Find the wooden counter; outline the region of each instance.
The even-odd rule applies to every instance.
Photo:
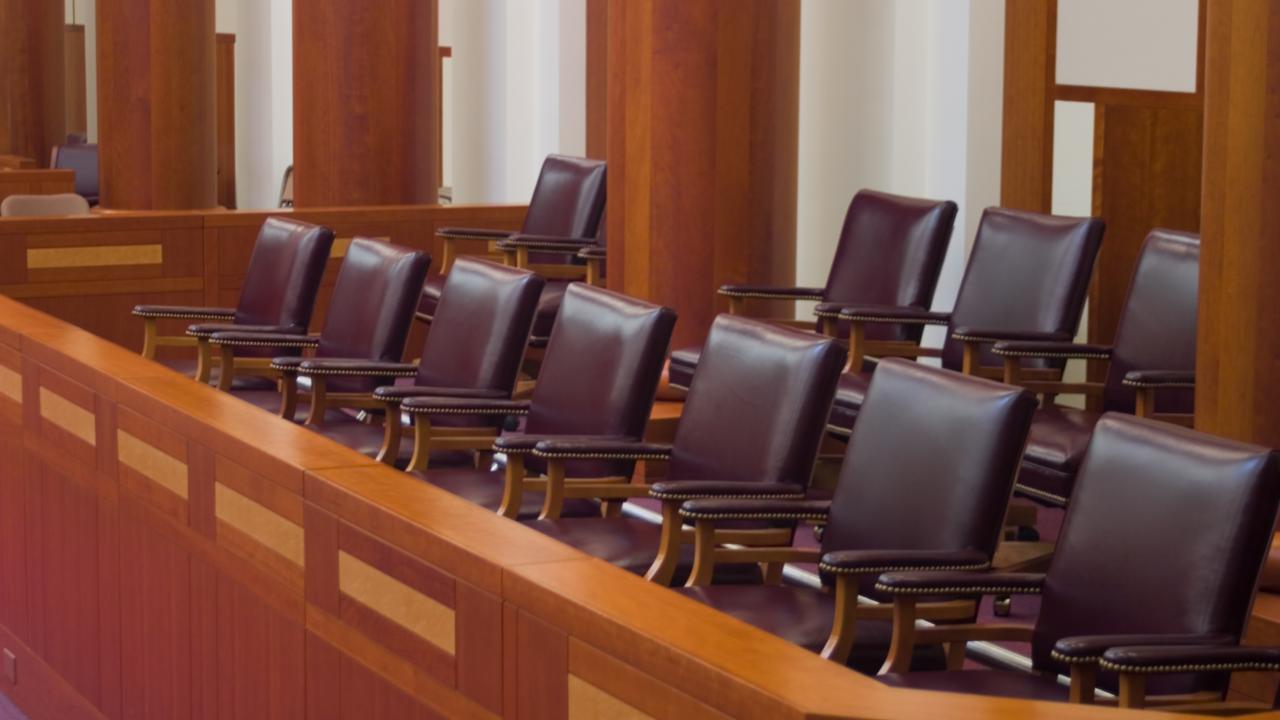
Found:
[[[75,175],[73,170],[61,170],[22,168],[20,169],[0,169],[0,202],[11,195],[42,195],[74,192]],[[21,159],[6,161],[12,163]],[[3,156],[10,159],[14,156]]]
[[[894,690],[420,482],[18,302],[0,297],[0,585],[0,647],[13,654],[16,683],[0,671],[0,688],[33,718],[492,718],[972,718],[1161,717],[1155,714]]]

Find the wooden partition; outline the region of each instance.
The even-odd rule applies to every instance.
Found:
[[[0,292],[74,324],[129,349],[141,349],[142,325],[129,314],[134,304],[147,303],[234,306],[259,228],[268,216],[292,217],[332,227],[338,237],[312,325],[318,329],[327,309],[328,299],[342,255],[353,236],[368,236],[432,253],[437,261],[442,251],[434,231],[443,226],[518,228],[525,212],[524,206],[407,206],[399,207],[250,211],[109,212],[80,218],[7,219],[0,221]],[[166,331],[181,332],[181,321],[161,327]],[[0,173],[0,184],[9,173]]]
[[[0,689],[34,718],[475,718],[1048,718],[1121,717],[1120,711],[894,690],[441,491],[6,297],[0,301],[0,572],[0,647],[6,658]]]
[[[75,173],[70,170],[24,169],[0,170],[0,202],[11,195],[34,194],[38,195],[66,193],[74,192]]]

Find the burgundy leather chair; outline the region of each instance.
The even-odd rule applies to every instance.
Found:
[[[730,313],[743,314],[742,306],[749,301],[818,300],[819,324],[831,318],[831,334],[847,338],[849,325],[838,321],[839,307],[851,305],[895,306],[919,310],[929,310],[953,229],[957,208],[954,202],[917,199],[864,190],[856,194],[849,205],[827,281],[823,287],[781,287],[750,285],[724,285],[718,293],[730,299]],[[702,350],[694,346],[672,352],[668,380],[673,387],[687,389]],[[867,330],[869,339],[920,341],[922,328],[919,324],[880,325]]]
[[[850,324],[850,372],[841,377],[829,425],[835,435],[846,435],[853,427],[872,374],[863,369],[863,358],[891,356],[940,357],[944,368],[1001,378],[1001,359],[991,352],[990,346],[999,340],[1038,340],[1069,341],[1074,337],[1087,294],[1092,269],[1103,235],[1105,224],[1097,218],[1070,218],[991,208],[984,213],[953,310],[949,313],[913,308],[872,306],[840,308],[837,317]],[[946,325],[948,336],[941,349],[922,348],[917,345],[864,339],[870,327],[883,324]],[[1032,360],[1026,374],[1034,379],[1059,378],[1065,360]],[[823,310],[828,316],[838,309],[831,305]]]
[[[681,592],[832,659],[873,674],[887,657],[890,628],[883,607],[858,606],[858,595],[875,597],[874,580],[886,568],[910,569],[951,568],[987,569],[993,561],[1008,500],[1036,402],[1032,393],[994,382],[928,367],[901,359],[886,359],[873,377],[863,411],[867,420],[856,425],[831,501],[751,500],[696,500],[683,504],[679,514],[694,524],[697,545],[693,576]],[[698,586],[711,577],[716,561],[731,562],[739,552],[707,542],[726,523],[753,521],[815,522],[825,525],[820,550],[779,547],[773,557],[776,562],[818,562],[827,591],[779,585]],[[971,601],[932,603],[923,617],[973,621],[977,606]]]
[[[294,419],[298,392],[297,371],[304,359],[301,351],[312,350],[314,358],[393,363],[401,361],[414,308],[431,259],[427,254],[366,238],[356,238],[351,244],[340,268],[321,335],[316,336],[294,333],[221,330],[210,335],[209,344],[219,349],[221,363],[219,389],[231,390],[231,378],[238,373],[280,378],[280,390],[248,390],[234,393],[263,408],[277,407],[282,417]],[[328,395],[337,395],[337,402],[347,402],[357,397],[370,397],[375,388],[390,384],[399,373],[389,369],[385,374],[332,377],[319,375],[311,377],[309,422],[317,424],[329,407]],[[284,348],[280,353],[293,353],[268,359],[236,357],[241,349],[258,347]]]
[[[482,241],[512,256],[510,264],[551,263],[566,265],[575,262],[574,256],[582,247],[593,245],[604,209],[606,185],[606,164],[602,161],[551,154],[544,162],[521,229],[518,233],[502,230],[463,228],[445,228],[438,231],[446,246],[440,274],[428,278],[418,309],[418,318],[428,322],[433,318],[443,285],[443,276],[449,272],[456,253],[456,244],[465,241]],[[549,278],[531,338],[537,345],[545,345],[567,284],[546,273]]]
[[[1112,413],[1100,419],[1081,466],[1054,560],[1047,574],[959,572],[895,572],[881,575],[875,588],[894,597],[896,652],[886,664],[885,683],[902,687],[1051,700],[1093,701],[1095,687],[1119,693],[1121,705],[1142,706],[1146,689],[1159,694],[1203,693],[1217,699],[1227,690],[1227,673],[1253,650],[1237,648],[1280,503],[1280,471],[1273,451],[1195,432],[1166,423]],[[920,630],[913,621],[915,598],[943,593],[976,597],[996,593],[1041,595],[1041,609],[1033,627],[972,625]],[[1033,673],[986,670],[903,674],[913,645],[936,642],[940,633],[956,643],[994,638],[1031,643]],[[1057,684],[1056,674],[1070,673],[1072,689]]]
[[[1000,342],[993,345],[993,352],[1005,360],[1005,382],[1018,384],[1021,364],[1027,359],[1093,359],[1109,361],[1105,382],[1083,385],[1088,394],[1100,396],[1102,412],[1136,413],[1143,416],[1156,416],[1158,391],[1160,417],[1189,425],[1193,406],[1199,263],[1199,236],[1156,229],[1148,237],[1139,256],[1112,345],[1083,345],[1070,342]],[[1071,492],[1072,482],[1101,413],[1049,404],[1036,413],[1017,486],[1017,492],[1049,505],[1065,506]],[[1059,388],[1055,383],[1027,383],[1034,390],[1052,395]]]
[[[50,169],[69,169],[74,171],[75,177],[74,190],[93,206],[99,205],[99,150],[97,144],[79,143],[56,146],[51,150]]]
[[[218,330],[236,329],[293,334],[305,333],[309,325],[319,288],[334,239],[333,231],[325,227],[287,219],[271,217],[266,220],[260,229],[247,269],[236,308],[223,308],[153,305],[137,305],[132,313],[145,321],[143,356],[154,359],[157,346],[197,344],[198,359],[193,375],[201,382],[209,381],[212,366],[207,338]],[[189,326],[186,337],[163,337],[158,335],[157,322],[169,318],[207,322]],[[270,357],[276,348],[245,348],[245,356]],[[186,370],[187,363],[171,363],[176,367]]]
[[[534,456],[556,464],[584,457],[668,461],[667,478],[647,489],[650,496],[663,502],[664,526],[629,517],[557,519],[555,493],[604,496],[609,489],[552,482],[542,516],[531,524],[535,529],[633,572],[647,572],[648,578],[665,584],[688,572],[693,548],[683,543],[678,507],[686,500],[704,497],[805,497],[835,384],[847,356],[843,347],[832,338],[731,315],[720,315],[713,324],[672,445],[667,446],[606,437],[591,437],[541,440],[532,446]],[[790,544],[792,526],[780,528],[748,528],[737,531],[737,541],[771,545]],[[645,493],[644,485],[631,485],[613,499]]]
[[[411,396],[434,396],[510,400],[544,280],[533,273],[469,257],[459,258],[447,278],[432,328],[422,348],[418,364],[318,358],[302,361],[297,370],[298,377],[384,377],[390,373],[411,378],[408,384],[385,385],[354,403],[342,403],[345,407],[373,409],[384,419],[382,427],[361,421],[349,414],[330,413],[316,431],[378,460],[403,467],[411,460],[401,453],[402,425],[400,403]],[[479,460],[482,467],[500,427],[501,417],[488,415],[472,417],[449,414],[418,417],[423,443],[414,446],[420,456],[413,466],[425,471],[433,443],[436,449],[481,451],[476,459],[467,454],[465,461]]]
[[[532,453],[539,440],[601,435],[621,443],[638,444],[643,436],[676,317],[673,311],[578,282],[567,287],[561,312],[546,350],[539,379],[529,400],[441,397],[410,397],[400,407],[417,422],[419,416],[463,415],[524,418],[522,431],[504,434],[493,443],[493,449],[506,455],[506,472],[466,469],[429,471],[417,474],[428,482],[511,517],[536,515],[546,502],[536,494],[524,491],[532,476],[559,472],[559,478],[591,478],[591,485],[626,489],[636,458],[591,456],[549,466],[545,459]],[[600,515],[601,505],[592,499],[560,499],[564,515]]]

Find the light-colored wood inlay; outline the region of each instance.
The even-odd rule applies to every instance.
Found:
[[[0,365],[0,393],[14,401],[20,404],[22,401],[22,378],[20,373],[6,366]]]
[[[652,717],[571,673],[568,677],[568,717],[572,720],[652,720]]]
[[[334,239],[331,249],[330,258],[343,258],[347,253],[352,242],[356,238],[352,237],[340,237]],[[366,237],[366,239],[387,243],[391,241],[390,237]]]
[[[450,608],[346,552],[339,551],[339,587],[343,593],[452,655],[455,651],[455,611]]]
[[[278,553],[299,566],[305,565],[303,528],[262,505],[221,483],[215,483],[215,514],[217,518]]]
[[[181,461],[123,430],[117,430],[117,455],[120,462],[182,498],[188,499],[189,482],[187,465]]]
[[[41,387],[39,393],[40,413],[43,418],[58,426],[92,446],[96,446],[95,416],[91,411],[87,410],[45,387]]]
[[[163,245],[157,244],[82,246],[77,247],[27,248],[27,269],[42,269],[142,265],[157,265],[163,263]]]

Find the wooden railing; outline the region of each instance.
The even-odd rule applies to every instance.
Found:
[[[5,654],[0,688],[33,718],[145,717],[484,718],[1057,718],[1122,717],[1120,711],[892,689],[446,493],[12,299],[0,297],[0,651]],[[31,277],[7,286],[29,289],[27,299],[58,298],[69,307],[73,284],[95,288],[190,279],[183,289],[138,291],[180,299],[218,299],[231,292],[256,228],[252,218],[227,213],[62,221],[83,229],[62,234],[62,245],[159,243],[186,253],[165,256],[165,273],[77,280]],[[358,210],[315,211],[307,217],[362,232],[430,243],[432,224],[461,217],[407,208],[364,223]],[[0,243],[49,242],[52,227],[34,224],[23,242],[6,228]]]

